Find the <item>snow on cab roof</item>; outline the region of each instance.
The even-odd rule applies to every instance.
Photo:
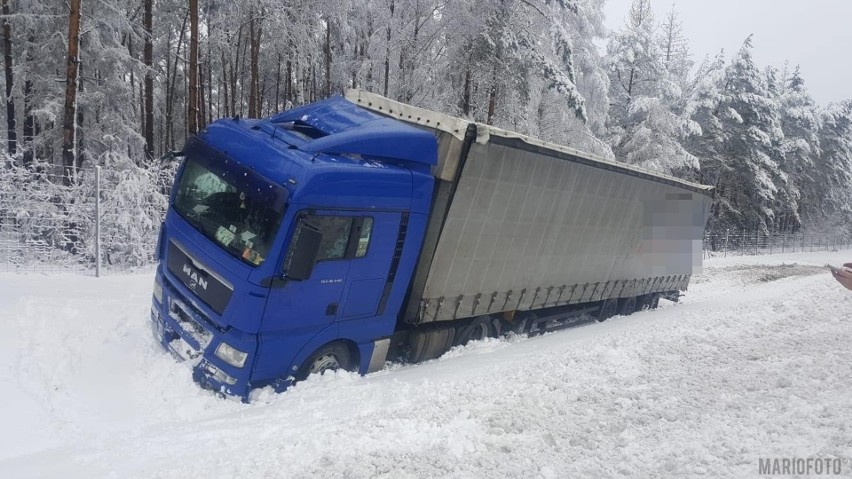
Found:
[[[581,158],[592,163],[597,163],[608,169],[618,169],[658,178],[667,182],[678,183],[688,188],[701,191],[709,194],[713,190],[712,186],[695,183],[668,175],[612,160],[572,148],[493,126],[458,118],[445,114],[406,104],[360,89],[348,89],[345,96],[346,99],[362,107],[405,122],[418,124],[448,133],[463,141],[468,124],[474,123],[477,128],[476,143],[487,144],[492,136],[518,140],[530,145]]]

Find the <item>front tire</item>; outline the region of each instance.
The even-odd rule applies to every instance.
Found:
[[[296,376],[296,380],[300,381],[305,379],[312,374],[317,374],[321,375],[327,371],[334,371],[338,370],[353,371],[354,367],[351,354],[349,350],[344,344],[338,343],[330,343],[315,351],[303,364]]]

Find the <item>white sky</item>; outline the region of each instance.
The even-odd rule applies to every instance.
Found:
[[[760,68],[770,64],[782,69],[785,60],[789,60],[791,68],[799,64],[807,88],[817,102],[821,104],[852,98],[852,0],[651,0],[659,24],[674,3],[683,23],[683,32],[689,41],[694,60],[699,61],[707,54],[713,55],[723,48],[728,59],[737,52],[748,35],[753,32],[753,55]],[[607,17],[606,26],[611,29],[619,29],[624,25],[632,0],[606,0],[604,11]]]

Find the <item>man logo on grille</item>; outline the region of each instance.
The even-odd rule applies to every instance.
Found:
[[[207,280],[199,276],[197,272],[188,264],[184,264],[182,268],[182,272],[186,275],[189,280],[189,288],[194,291],[199,286],[206,291],[208,284]]]

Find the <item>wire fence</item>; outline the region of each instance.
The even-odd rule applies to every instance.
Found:
[[[852,242],[852,237],[845,235],[794,233],[771,233],[735,231],[729,230],[723,233],[705,233],[703,240],[705,258],[735,256],[780,254],[798,252],[837,251],[850,249]]]
[[[152,184],[112,175],[101,179],[100,168],[96,169],[78,185],[67,187],[22,189],[13,195],[0,195],[0,272],[60,272],[99,275],[103,272],[122,272],[154,264],[158,229],[167,205],[167,198]],[[136,189],[143,190],[142,194],[136,193]]]

